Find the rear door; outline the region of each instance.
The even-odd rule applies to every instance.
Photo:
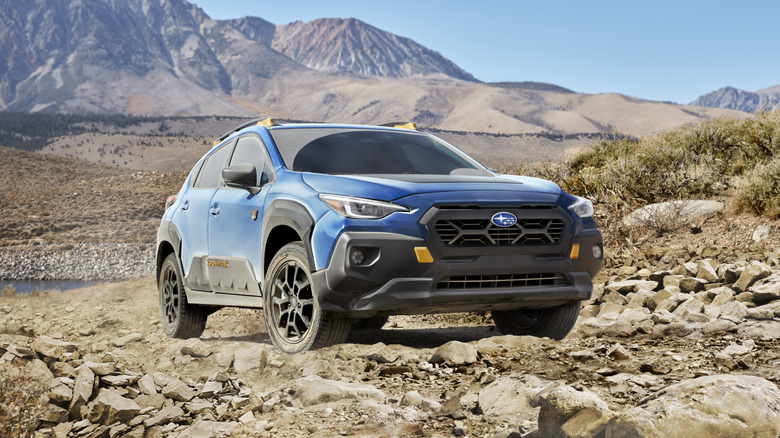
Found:
[[[209,222],[209,277],[212,289],[216,292],[246,295],[261,295],[258,283],[262,281],[261,251],[262,245],[262,229],[264,204],[270,185],[274,177],[265,146],[261,139],[255,134],[248,134],[239,138],[229,162],[229,166],[245,163],[253,164],[257,172],[256,186],[262,186],[261,192],[253,195],[244,189],[221,186],[211,200]]]

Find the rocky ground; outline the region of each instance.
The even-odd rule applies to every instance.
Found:
[[[380,331],[355,331],[345,344],[293,356],[282,355],[269,345],[259,310],[223,309],[212,315],[202,338],[184,341],[166,338],[158,324],[154,278],[148,277],[44,296],[0,300],[0,357],[8,374],[12,368],[45,381],[49,403],[38,429],[38,436],[461,436],[694,436],[778,436],[780,429],[780,256],[761,242],[743,250],[705,245],[691,250],[680,246],[646,252],[633,263],[607,270],[608,278],[596,288],[593,299],[585,304],[576,330],[564,341],[498,335],[486,315],[398,316]]]

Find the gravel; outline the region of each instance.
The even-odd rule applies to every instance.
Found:
[[[0,280],[121,280],[153,275],[155,258],[152,246],[138,243],[79,243],[71,245],[44,244],[32,246],[0,248]]]

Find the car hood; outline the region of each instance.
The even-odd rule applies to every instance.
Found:
[[[320,193],[345,195],[387,201],[394,201],[412,195],[449,192],[482,191],[541,193],[558,196],[562,191],[556,184],[542,179],[508,175],[486,176],[452,175],[383,175],[379,176],[363,175],[331,175],[307,173],[303,173],[302,177],[305,183]]]

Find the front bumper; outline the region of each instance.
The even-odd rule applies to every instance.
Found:
[[[399,314],[413,314],[520,309],[525,308],[546,308],[589,299],[592,291],[592,278],[601,267],[602,260],[593,256],[591,249],[594,245],[602,246],[602,237],[596,229],[587,235],[572,237],[564,254],[538,256],[542,251],[511,254],[503,251],[499,254],[464,256],[448,258],[434,257],[433,263],[419,263],[415,254],[415,247],[429,247],[425,240],[398,234],[377,232],[349,232],[342,234],[338,240],[328,267],[313,273],[314,290],[320,306],[325,310],[356,318],[369,317],[378,313]],[[351,264],[349,255],[354,248],[362,248],[366,258],[362,265],[355,266]],[[571,258],[572,244],[579,244],[580,250],[577,258]]]

